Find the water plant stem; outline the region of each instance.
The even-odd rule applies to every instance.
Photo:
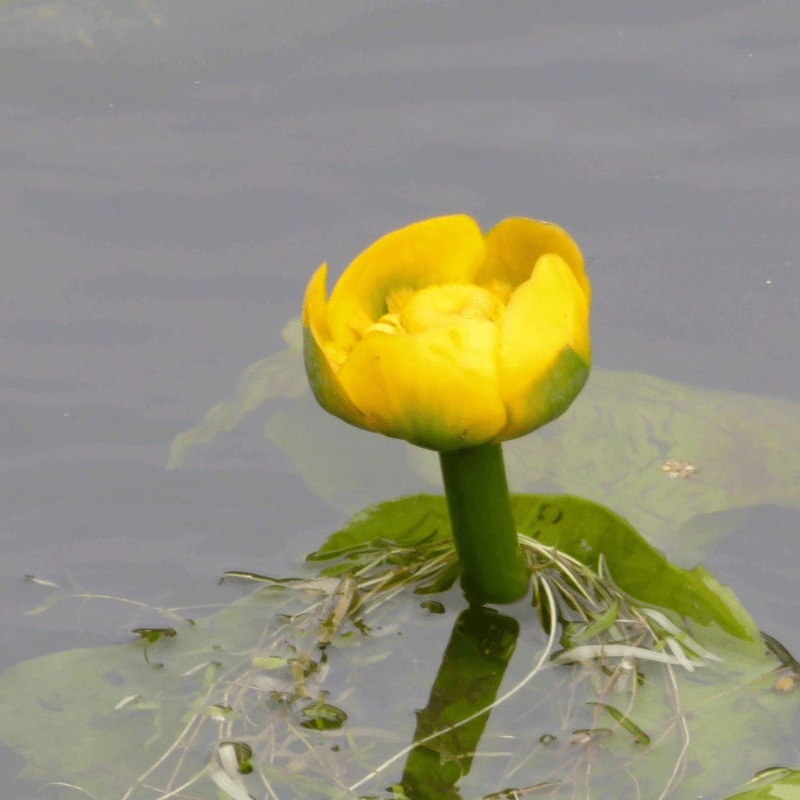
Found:
[[[529,574],[518,540],[511,507],[500,444],[484,444],[439,454],[454,540],[462,570],[460,583],[470,603],[504,604],[514,602],[523,596],[528,586]]]

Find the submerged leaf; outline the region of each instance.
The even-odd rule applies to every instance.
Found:
[[[31,583],[52,588],[61,589],[61,587],[57,584],[52,581],[38,578],[30,574],[24,575],[24,580]]]
[[[614,509],[660,546],[671,546],[681,528],[696,516],[771,503],[800,509],[800,495],[796,490],[796,477],[800,470],[800,404],[776,398],[693,387],[639,373],[594,369],[581,395],[563,416],[532,434],[506,444],[504,449],[510,486],[525,491],[564,491],[607,504],[612,497]],[[292,408],[272,415],[264,426],[267,437],[290,456],[315,493],[339,508],[352,511],[390,496],[423,491],[424,481],[440,485],[439,465],[435,454],[344,425],[319,409],[308,390],[299,342],[300,321],[292,319],[283,331],[289,347],[248,367],[232,400],[213,408],[200,426],[177,436],[171,448],[170,467],[179,465],[188,446],[208,443],[221,434],[233,430],[245,415],[275,396],[296,400]],[[721,532],[705,528],[682,544],[702,553]],[[693,466],[691,480],[671,480],[662,467],[670,461]]]
[[[449,590],[454,584],[459,577],[461,571],[459,563],[455,562],[444,570],[432,581],[418,584],[414,589],[415,594],[430,594],[443,592]]]
[[[238,771],[242,774],[249,774],[254,771],[250,762],[252,758],[253,754],[252,748],[245,742],[237,741],[225,741],[218,744],[221,751],[225,748],[232,747],[235,755]],[[230,761],[228,752],[225,756],[226,761]]]
[[[163,637],[172,638],[176,636],[177,632],[172,628],[157,628],[142,627],[133,629],[131,632],[138,635],[142,639],[150,643],[154,643]]]
[[[239,755],[233,742],[226,742],[219,745],[217,757],[213,759],[209,766],[209,776],[214,783],[233,800],[253,800],[248,791],[239,771]]]
[[[302,330],[298,318],[288,322],[281,333],[289,348],[250,364],[241,376],[233,398],[219,404],[210,410],[200,424],[176,436],[170,447],[167,469],[173,469],[182,466],[186,449],[192,446],[210,443],[223,434],[233,431],[246,416],[269,400],[276,398],[296,398],[308,390],[308,383],[302,363]]]
[[[634,742],[637,744],[649,745],[651,740],[649,736],[631,720],[614,707],[603,703],[593,702],[588,704],[602,708],[607,712],[627,731],[634,737]]]
[[[580,629],[570,633],[569,639],[571,645],[579,645],[595,637],[612,626],[616,620],[619,612],[619,604],[616,598],[606,610],[590,623]]]
[[[241,570],[228,570],[222,573],[221,582],[226,578],[234,578],[244,580],[249,580],[271,584],[276,584],[280,585],[285,584],[294,583],[302,579],[296,577],[280,578],[276,578],[253,572]]]
[[[321,703],[315,703],[301,709],[301,726],[318,730],[336,730],[340,728],[347,719],[347,714],[341,709],[329,704]]]

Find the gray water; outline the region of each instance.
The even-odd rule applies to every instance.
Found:
[[[323,260],[337,276],[356,253],[385,232],[425,217],[465,211],[487,228],[503,217],[521,215],[557,221],[582,245],[593,287],[593,352],[596,366],[635,370],[694,385],[800,400],[800,6],[784,1],[633,3],[326,0],[145,3],[61,3],[0,5],[0,202],[3,247],[0,329],[0,533],[3,545],[0,668],[58,649],[121,641],[138,620],[131,608],[110,602],[66,603],[38,616],[22,616],[44,596],[24,575],[165,605],[216,603],[236,595],[215,581],[227,567],[284,573],[346,518],[312,495],[288,458],[263,438],[257,414],[230,436],[196,449],[179,471],[165,472],[168,442],[232,392],[244,367],[283,346],[279,331],[299,310],[306,281]],[[757,620],[799,652],[797,513],[763,506],[737,522],[737,532],[706,561],[743,599]],[[4,750],[0,778],[20,767],[16,756]]]

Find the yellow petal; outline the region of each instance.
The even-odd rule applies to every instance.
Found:
[[[369,428],[362,413],[350,401],[339,380],[326,348],[331,343],[326,318],[327,305],[325,295],[326,266],[324,263],[312,277],[307,288],[304,300],[302,317],[304,338],[303,342],[305,366],[311,388],[317,400],[325,410],[358,427]]]
[[[514,438],[535,429],[564,411],[586,381],[590,359],[588,322],[589,316],[589,301],[573,272],[559,255],[549,254],[540,258],[536,264],[531,278],[516,289],[507,308],[500,330],[499,371],[500,392],[508,412],[508,424],[497,440]]]
[[[338,345],[350,348],[365,334],[367,328],[388,312],[387,299],[392,293],[407,289],[414,291],[430,285],[461,283],[471,283],[484,258],[485,251],[481,232],[475,221],[463,214],[432,219],[417,223],[382,237],[354,260],[340,278],[330,297],[327,319],[331,334]]]
[[[327,264],[323,263],[313,275],[308,284],[304,298],[302,314],[302,323],[304,327],[311,326],[322,345],[331,339],[327,323],[326,277],[327,269]]]
[[[590,297],[590,287],[584,271],[582,254],[567,232],[555,224],[523,218],[510,218],[501,222],[488,232],[486,239],[486,262],[478,274],[476,282],[481,285],[494,281],[508,283],[515,288],[529,279],[534,266],[541,256],[550,253],[560,256],[569,267],[588,301]]]
[[[484,443],[496,436],[506,423],[506,413],[498,392],[496,364],[498,329],[494,323],[461,318],[448,326],[436,327],[418,334],[371,332],[353,350],[338,376],[353,403],[364,412],[368,419],[386,421],[381,432],[430,449],[446,451]]]

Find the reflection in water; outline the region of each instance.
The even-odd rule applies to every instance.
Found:
[[[494,701],[506,668],[515,649],[519,628],[516,620],[485,607],[470,607],[458,617],[431,692],[426,708],[418,712],[414,740],[421,743],[409,754],[401,782],[406,794],[413,800],[460,797],[455,787],[460,778],[469,773],[482,733],[489,718],[489,711],[460,724],[484,708],[489,708]]]

